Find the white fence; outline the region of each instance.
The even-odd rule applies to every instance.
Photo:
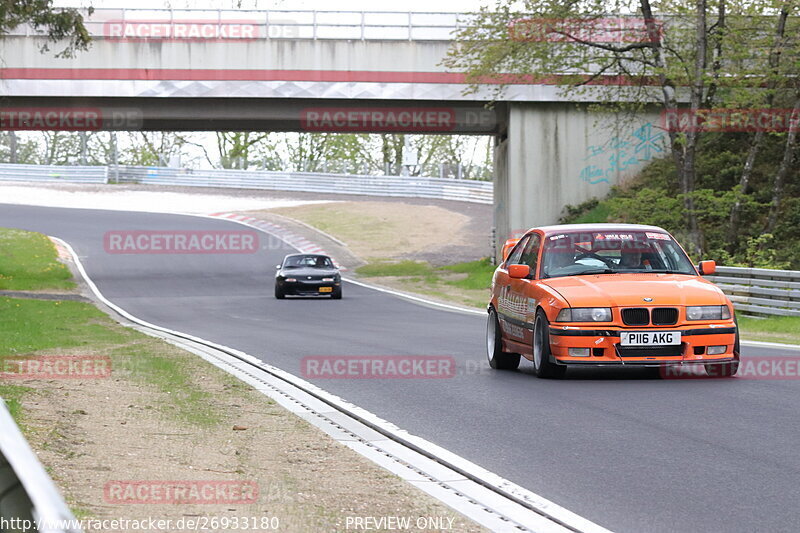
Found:
[[[480,181],[418,177],[344,175],[338,174],[227,170],[192,170],[168,168],[119,167],[119,181],[161,185],[257,189],[270,190],[399,197],[413,197],[452,200],[491,204],[493,200],[493,183]],[[116,177],[116,171],[112,168],[111,175]]]
[[[60,166],[0,164],[0,180],[11,181],[63,182],[90,183],[108,183],[108,167],[102,166]]]
[[[56,487],[31,449],[7,410],[4,402],[0,398],[0,516],[12,525],[2,531],[37,531],[32,522],[37,519],[40,525],[38,532],[57,533],[80,533],[80,529],[76,527],[75,519]],[[16,518],[16,526],[11,521]]]
[[[800,316],[800,271],[776,270],[757,268],[717,267],[716,273],[705,277],[721,288],[729,297],[737,310],[750,314],[792,316]]]
[[[493,183],[484,181],[421,177],[346,175],[342,174],[229,170],[196,170],[154,167],[110,166],[49,166],[0,164],[0,180],[36,182],[62,182],[107,183],[111,180],[126,183],[138,183],[154,185],[251,189],[397,197],[407,197],[452,200],[488,204],[493,203]]]

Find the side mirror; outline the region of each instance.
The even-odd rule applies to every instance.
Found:
[[[699,264],[699,270],[701,275],[713,275],[716,271],[716,262],[713,260],[708,260],[706,261],[701,261]]]
[[[530,274],[530,268],[528,265],[517,264],[513,265],[510,265],[508,271],[511,278],[517,279],[521,279],[528,278]]]
[[[281,265],[275,265],[276,270],[277,269],[279,269],[283,266]]]

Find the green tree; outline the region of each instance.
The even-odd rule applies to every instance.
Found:
[[[749,77],[756,68],[763,72],[770,50],[763,45],[768,36],[761,27],[752,26],[767,14],[779,12],[780,6],[773,0],[645,0],[616,2],[617,15],[608,15],[608,2],[601,0],[579,0],[568,2],[560,0],[498,0],[494,7],[482,9],[466,27],[460,31],[444,63],[446,67],[466,72],[470,92],[493,82],[498,97],[509,83],[546,81],[559,85],[564,93],[597,102],[605,110],[641,111],[655,104],[666,112],[685,107],[689,122],[677,122],[667,129],[676,185],[680,193],[684,228],[694,237],[688,244],[696,254],[702,248],[694,192],[697,179],[697,154],[703,130],[695,122],[699,110],[730,102],[738,93],[731,88],[753,89]]]
[[[92,39],[83,23],[83,17],[77,9],[71,8],[55,8],[52,0],[0,0],[0,35],[6,34],[20,26],[27,24],[35,31],[44,34],[47,42],[41,47],[43,52],[48,51],[50,44],[66,41],[68,45],[56,55],[60,57],[72,57],[78,51],[87,49]],[[93,9],[89,8],[88,13],[92,13]]]
[[[11,131],[6,133],[0,133],[0,162],[8,163],[27,164],[35,164],[39,163],[39,148],[36,141],[26,136],[21,136]],[[15,156],[12,162],[12,150]],[[12,141],[15,146],[12,149]],[[13,142],[11,137],[14,136]]]

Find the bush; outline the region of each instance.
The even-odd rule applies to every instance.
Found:
[[[771,185],[780,157],[781,137],[770,135],[754,168],[749,190],[742,195],[738,184],[749,140],[747,134],[713,134],[706,137],[698,153],[696,190],[692,193],[698,221],[699,233],[698,239],[703,250],[703,259],[710,258],[726,265],[786,269],[800,269],[800,192],[797,179],[788,179],[777,225],[771,234],[764,233],[771,200]],[[689,234],[683,214],[683,196],[677,186],[676,172],[670,157],[652,161],[635,179],[620,186],[613,187],[606,198],[590,200],[576,206],[566,206],[560,223],[603,222],[617,222],[656,225],[668,230],[683,244],[687,244]],[[738,197],[740,203],[740,223],[735,235],[730,235],[730,214]]]

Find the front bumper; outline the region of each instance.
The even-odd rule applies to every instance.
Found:
[[[326,282],[311,280],[305,280],[294,282],[279,282],[278,284],[285,295],[301,295],[305,296],[316,295],[331,295],[341,287],[341,282]]]
[[[736,338],[736,325],[731,321],[730,323],[667,327],[633,328],[623,328],[613,327],[601,329],[589,326],[550,326],[550,340],[552,356],[556,364],[582,366],[627,366],[654,367],[691,365],[698,364],[720,364],[735,361],[738,355],[734,355],[734,346]],[[620,346],[620,331],[681,331],[681,344],[672,347],[628,348]],[[568,352],[569,348],[589,348],[589,356],[571,356]],[[726,346],[723,354],[709,355],[705,352],[709,346]]]

